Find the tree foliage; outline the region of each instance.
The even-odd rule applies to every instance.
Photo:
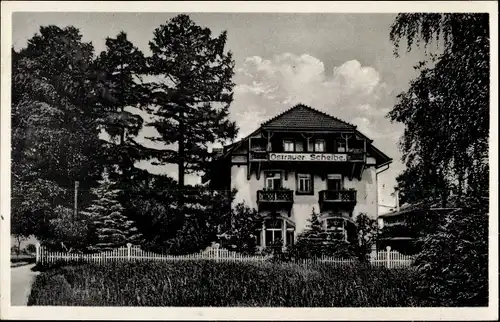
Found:
[[[226,219],[221,226],[219,236],[222,245],[230,250],[245,254],[255,254],[257,247],[257,237],[256,233],[257,229],[261,227],[262,223],[262,219],[257,210],[249,207],[243,202],[241,202],[232,207],[232,209]]]
[[[105,172],[102,180],[99,181],[99,186],[91,190],[96,198],[88,208],[84,212],[91,222],[91,226],[95,227],[96,235],[96,241],[94,247],[101,250],[114,248],[122,246],[128,243],[137,244],[141,242],[142,237],[133,221],[127,218],[124,214],[124,208],[117,199],[121,191],[115,188],[115,183],[109,179],[108,174]]]
[[[75,214],[73,209],[58,205],[54,211],[54,218],[50,220],[49,228],[50,232],[50,239],[43,241],[51,247],[62,251],[66,251],[70,252],[74,250],[81,251],[87,251],[90,245],[95,241],[95,237],[93,228],[89,223],[89,218],[84,214]]]
[[[184,193],[185,203],[183,207],[175,208],[174,216],[186,219],[183,221],[175,221],[183,224],[177,231],[174,237],[166,242],[167,252],[181,254],[194,253],[206,248],[214,242],[218,240],[218,236],[224,228],[231,213],[231,204],[233,195],[224,192],[214,191],[201,186],[188,186]]]
[[[444,216],[433,232],[422,236],[419,240],[420,251],[416,256],[416,264],[419,269],[419,277],[420,281],[417,291],[426,301],[426,305],[433,306],[488,306],[488,204],[487,199],[478,200],[474,198],[464,198],[463,203],[464,207],[449,213]]]
[[[69,209],[73,208],[73,189],[75,181],[79,182],[78,209],[88,208],[93,217],[91,226],[95,224],[102,248],[128,241],[135,243],[131,235],[138,235],[130,226],[136,226],[148,246],[183,252],[198,250],[214,240],[230,214],[223,197],[202,187],[184,187],[184,173],[204,171],[210,156],[208,150],[211,144],[233,139],[236,134],[236,125],[228,120],[229,106],[232,101],[232,80],[234,64],[231,53],[225,50],[227,36],[225,32],[213,37],[209,29],[197,26],[187,15],[179,15],[156,29],[150,42],[151,56],[147,57],[121,32],[113,38],[106,38],[106,49],[96,57],[92,44],[83,41],[79,29],[72,27],[44,26],[29,40],[26,47],[18,51],[12,50],[12,231],[20,239],[34,234],[47,244],[65,244],[80,247],[76,231],[85,232],[83,219],[72,224]],[[155,159],[162,163],[175,163],[179,165],[179,183],[167,176],[158,176],[136,167],[138,162]],[[167,146],[163,150],[146,147],[140,140],[141,132],[148,124],[160,133],[160,142]],[[115,185],[98,183],[105,167]],[[142,78],[145,74],[154,81],[148,83]],[[76,241],[68,237],[73,230]],[[146,121],[145,113],[150,113],[150,119]],[[102,139],[104,132],[110,139]]]
[[[423,41],[426,45],[434,41],[442,44],[442,54],[430,55],[429,60],[414,67],[419,71],[419,76],[411,81],[409,89],[398,96],[398,102],[389,114],[390,120],[404,123],[405,130],[401,143],[402,156],[409,170],[399,178],[403,193],[406,189],[410,201],[415,201],[419,198],[438,198],[445,203],[450,190],[459,195],[469,188],[483,195],[488,192],[487,167],[486,162],[488,154],[489,122],[489,30],[488,14],[399,14],[392,26],[390,36],[397,50],[400,42],[405,38],[409,49]],[[417,184],[411,184],[416,178],[422,181]]]
[[[137,137],[143,128],[144,121],[139,111],[145,109],[148,102],[142,82],[142,77],[145,72],[146,60],[143,53],[128,40],[126,33],[121,32],[114,38],[106,38],[106,50],[102,52],[96,60],[96,67],[98,71],[101,94],[100,97],[101,127],[109,136],[111,140],[106,146],[107,163],[113,165],[111,175],[127,188],[127,184],[132,184],[131,181],[144,174],[135,167],[136,163],[154,157],[154,150],[145,147],[137,142]]]
[[[324,221],[320,219],[319,215],[313,210],[310,218],[308,218],[308,224],[305,229],[297,238],[297,242],[291,247],[287,249],[287,257],[306,258],[311,258],[324,256],[347,257],[351,257],[355,255],[354,249],[355,245],[345,240],[344,234],[334,230],[327,230]]]
[[[420,231],[416,244],[420,250],[416,261],[419,268],[420,293],[428,300],[428,305],[447,306],[468,306],[487,305],[488,293],[488,201],[485,197],[489,192],[489,167],[488,162],[490,73],[489,68],[489,23],[487,14],[399,14],[392,26],[390,36],[397,52],[400,41],[406,40],[408,50],[423,41],[426,45],[437,40],[443,48],[440,54],[429,55],[429,60],[415,67],[420,73],[410,84],[409,89],[398,96],[399,101],[389,114],[392,121],[402,122],[406,127],[401,143],[401,148],[407,169],[397,180],[405,202],[413,203],[421,202],[425,212],[432,212],[432,208],[453,208],[448,212],[439,212],[438,217],[424,216],[427,228]]]
[[[356,255],[361,262],[368,262],[368,257],[367,257],[370,252],[372,247],[376,242],[379,235],[379,230],[377,220],[371,218],[364,213],[362,213],[357,216],[355,222],[356,230],[356,240],[353,244],[353,250]]]
[[[63,29],[55,26],[40,27],[40,32],[30,39],[27,46],[18,52],[12,50],[12,103],[11,110],[12,142],[12,209],[13,227],[24,227],[23,232],[16,228],[16,234],[34,234],[40,236],[46,234],[49,220],[54,216],[53,210],[56,206],[65,204],[72,200],[70,192],[74,181],[80,181],[84,192],[90,187],[100,171],[99,152],[101,147],[96,124],[95,103],[97,95],[94,88],[92,64],[93,48],[91,44],[82,42],[80,33],[76,28],[68,27]],[[18,224],[29,217],[30,225]]]
[[[234,63],[231,52],[224,52],[227,35],[225,31],[213,39],[210,29],[197,26],[187,15],[178,15],[155,30],[153,40],[149,43],[152,55],[148,60],[149,74],[156,78],[149,86],[151,98],[152,112],[156,119],[150,123],[160,134],[159,142],[169,146],[160,158],[160,163],[176,163],[179,169],[179,187],[184,188],[184,174],[205,170],[209,159],[208,144],[234,139],[236,135],[235,123],[228,121],[229,106],[233,98],[232,90],[234,85],[232,81]]]

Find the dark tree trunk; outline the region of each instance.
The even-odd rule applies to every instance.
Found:
[[[178,153],[178,197],[179,205],[182,206],[184,205],[184,188],[185,184],[184,179],[185,169],[185,165],[184,161],[185,157],[185,134],[184,121],[183,116],[184,118],[183,112],[179,112],[179,130]]]

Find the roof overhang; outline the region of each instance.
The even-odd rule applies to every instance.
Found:
[[[438,207],[434,204],[430,206],[426,206],[425,207],[423,203],[417,203],[419,204],[410,205],[405,208],[398,210],[400,211],[395,211],[384,214],[379,215],[378,217],[381,218],[387,218],[406,215],[409,214],[417,214],[418,212],[427,211],[431,211],[436,213],[445,212],[452,212],[457,211],[463,209],[460,207],[450,207],[444,208]]]

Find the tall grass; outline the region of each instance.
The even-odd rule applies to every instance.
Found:
[[[38,276],[33,286],[28,305],[103,306],[250,306],[283,307],[354,307],[413,306],[417,305],[412,294],[414,281],[411,269],[389,269],[357,266],[345,267],[334,267],[327,264],[315,264],[305,268],[299,265],[274,263],[239,263],[204,261],[180,261],[178,262],[141,262],[111,263],[104,265],[94,265],[90,264],[60,267],[44,272]]]

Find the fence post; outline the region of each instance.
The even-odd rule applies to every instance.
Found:
[[[386,264],[387,268],[390,268],[390,254],[391,248],[392,247],[388,246],[386,248]]]
[[[131,256],[131,245],[132,247],[131,243],[127,243],[127,259],[130,260]]]
[[[37,264],[40,260],[40,248],[41,246],[39,242],[37,242],[35,246],[36,248],[36,262]]]

